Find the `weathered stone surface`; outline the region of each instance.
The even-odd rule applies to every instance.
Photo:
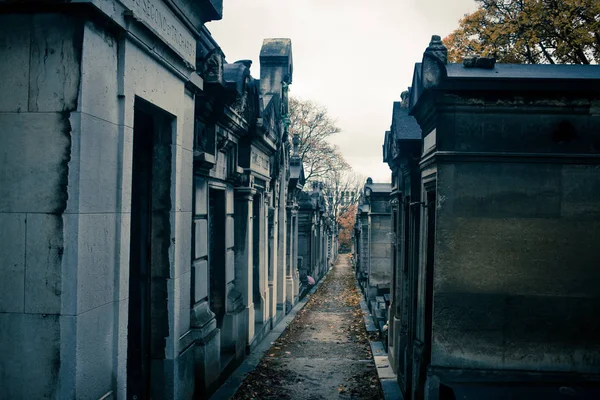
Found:
[[[195,359],[200,367],[196,374],[196,382],[205,387],[210,387],[218,378],[220,371],[220,335],[217,334],[211,337],[206,338],[204,343],[200,346],[195,346]]]
[[[61,347],[60,343],[61,327],[60,318],[56,315],[19,314],[15,313],[0,313],[0,351],[3,355],[0,361],[0,368],[2,372],[0,376],[0,397],[8,399],[35,399],[52,398],[57,396],[57,385],[61,363]],[[25,338],[31,339],[25,342]]]
[[[192,246],[192,238],[190,233],[192,230],[192,212],[175,212],[171,214],[171,222],[174,226],[171,239],[171,249],[173,256],[174,264],[171,269],[171,277],[176,277],[187,273],[191,270],[192,256],[190,250]]]
[[[598,201],[598,193],[600,193],[600,166],[596,165],[563,165],[561,177],[561,216],[565,217],[587,219],[600,217],[600,201]]]
[[[208,227],[207,220],[202,219],[194,221],[195,227],[195,249],[194,254],[196,258],[205,257],[208,253]]]
[[[118,322],[116,327],[117,331],[117,336],[116,344],[117,348],[116,363],[114,370],[116,373],[116,397],[121,398],[126,397],[127,373],[127,347],[128,325],[128,318],[129,300],[125,299],[118,302],[117,308],[118,312]]]
[[[118,74],[117,55],[118,49],[117,40],[91,22],[86,22],[84,27],[81,85],[80,111],[84,113],[114,124],[119,124],[119,101],[117,96]],[[114,71],[108,74],[107,71]]]
[[[131,213],[132,193],[133,161],[133,129],[125,126],[119,126],[123,135],[121,157],[119,161],[121,172],[117,190],[118,196],[118,205],[121,213]]]
[[[206,215],[207,211],[208,191],[206,181],[204,177],[196,176],[194,179],[195,200],[194,211],[195,215]]]
[[[76,344],[71,344],[76,346],[76,360],[78,367],[75,375],[77,392],[76,398],[89,399],[100,398],[113,389],[113,348],[115,344],[113,340],[114,320],[114,303],[108,303],[85,312],[77,316]]]
[[[31,35],[31,22],[32,18],[30,14],[5,14],[0,17],[0,35],[3,39],[0,45],[0,76],[2,76],[2,94],[0,97],[0,111],[5,112],[28,112],[29,81],[29,70]]]
[[[560,215],[560,195],[561,165],[543,164],[539,165],[534,168],[527,164],[513,163],[476,163],[464,164],[458,163],[454,167],[453,185],[439,194],[445,199],[437,206],[446,209],[458,216],[470,216],[503,218],[524,217],[556,217]]]
[[[25,286],[26,229],[27,220],[25,214],[9,213],[10,214],[0,213],[0,242],[2,245],[0,248],[0,312],[24,312]]]
[[[194,303],[198,302],[198,301],[207,297],[208,295],[208,262],[205,260],[200,260],[195,262],[193,267],[194,285]]]
[[[62,272],[62,264],[65,247],[63,228],[63,221],[61,216],[49,214],[39,214],[29,213],[27,220],[27,236],[25,282],[25,313],[59,314],[61,310],[61,297],[63,289]]]
[[[121,186],[119,181],[120,151],[118,126],[99,118],[83,113],[73,113],[70,118],[73,123],[72,140],[74,150],[70,163],[70,177],[72,181],[71,200],[67,212],[96,213],[114,213],[119,211],[119,190]]]
[[[228,249],[234,246],[234,218],[230,216],[226,216],[226,223],[225,244],[225,248]]]
[[[175,143],[185,149],[193,152],[194,148],[195,115],[194,99],[187,90],[185,94],[186,98],[184,104],[190,105],[183,107],[183,117],[181,123],[181,129],[176,137]]]
[[[116,214],[80,214],[78,236],[79,240],[77,274],[77,309],[79,314],[114,301],[115,264],[116,254],[114,235],[116,231]]]
[[[173,361],[173,371],[172,375],[173,387],[172,391],[174,399],[184,399],[193,398],[195,385],[194,382],[195,365],[194,354],[194,346],[189,347]]]
[[[389,260],[391,256],[391,244],[387,243],[388,244],[382,243],[372,243],[371,246],[371,260],[379,259],[384,258],[382,259],[387,259]],[[373,268],[373,265],[370,267]]]
[[[119,238],[117,241],[115,250],[118,254],[119,263],[116,268],[116,273],[118,276],[118,280],[119,300],[126,300],[129,296],[130,257],[130,247],[131,215],[127,213],[121,213],[116,216],[116,225]]]
[[[233,188],[229,187],[228,186],[226,193],[226,208],[225,212],[228,214],[233,214],[234,212],[234,193]]]
[[[438,327],[434,332],[434,364],[442,366],[456,365],[466,368],[506,369],[515,370],[531,369],[553,371],[598,373],[598,356],[594,340],[600,330],[598,322],[589,320],[589,315],[599,306],[598,301],[587,298],[570,298],[550,296],[545,297],[509,295],[486,293],[437,293],[434,308],[434,324]]]
[[[172,153],[175,157],[174,164],[175,165],[174,178],[177,186],[177,190],[175,194],[175,210],[179,211],[188,212],[192,212],[193,180],[192,176],[193,172],[193,155],[192,151],[183,148],[177,145],[171,145]]]
[[[64,114],[52,113],[1,113],[0,118],[0,132],[2,132],[2,145],[0,149],[0,158],[3,162],[3,166],[0,170],[0,212],[20,212],[61,213],[66,207],[67,197],[68,165],[71,155],[71,129],[69,120]]]
[[[175,278],[174,277],[169,294],[169,301],[173,303],[175,327],[169,332],[172,332],[174,348],[170,358],[175,358],[182,349],[179,348],[179,338],[190,329],[190,314],[191,294],[192,272],[191,270]]]
[[[76,110],[81,76],[81,58],[83,35],[83,22],[76,17],[68,14],[40,14],[32,15],[31,47],[29,80],[29,111],[36,112],[56,112],[71,111]]]
[[[234,280],[235,276],[234,272],[235,270],[235,254],[233,250],[227,250],[226,254],[225,263],[226,261],[225,268],[225,280],[226,282],[230,282]]]
[[[125,126],[133,127],[134,106],[135,96],[139,97],[172,115],[179,116],[183,119],[183,113],[188,107],[193,108],[193,104],[189,97],[185,98],[185,92],[184,83],[162,65],[158,63],[142,49],[134,45],[129,45],[125,55],[125,74],[124,78],[126,94],[125,118],[124,122]]]
[[[557,295],[572,296],[594,296],[596,288],[589,279],[599,275],[594,269],[598,258],[595,248],[598,238],[594,232],[600,228],[600,221],[588,221],[549,219],[440,218],[437,242],[438,266],[436,270],[436,289],[446,292],[450,291],[482,293],[500,293],[527,294],[543,296]],[[577,259],[578,269],[564,267],[572,264]],[[493,252],[487,251],[488,248],[494,248]]]
[[[510,106],[519,108],[536,107],[535,101],[544,99],[532,99],[525,103],[522,99],[511,97],[501,97],[474,105],[470,104],[473,100],[465,96],[459,99],[461,105],[467,105],[480,112],[484,107],[492,109],[488,112],[472,114],[464,111],[439,114],[440,122],[437,126],[438,150],[459,151],[542,153],[561,153],[565,152],[587,154],[594,153],[599,139],[594,134],[600,126],[600,122],[595,121],[583,112],[566,115],[558,112],[561,107],[588,108],[589,104],[578,104],[575,100],[567,101],[558,97],[547,99],[545,104],[538,105],[547,112],[525,113],[505,113],[493,110],[494,108]]]

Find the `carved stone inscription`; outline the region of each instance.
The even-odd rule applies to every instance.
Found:
[[[226,152],[218,152],[216,159],[216,164],[214,168],[210,172],[211,177],[224,180],[227,179],[228,175],[227,164],[228,166],[227,160],[228,160]]]
[[[269,176],[270,174],[270,160],[268,156],[261,151],[253,147],[251,150],[250,165],[251,169],[264,175]]]
[[[195,41],[193,37],[185,27],[167,6],[161,0],[120,0],[123,4],[134,12],[134,16],[139,19],[168,45],[174,50],[186,61],[191,64],[195,64],[196,48]]]

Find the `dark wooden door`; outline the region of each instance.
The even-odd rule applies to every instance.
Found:
[[[152,190],[152,160],[154,128],[152,116],[136,109],[134,116],[134,130],[131,215],[129,305],[128,332],[127,381],[127,399],[148,399],[150,395],[150,264],[151,230]]]
[[[425,244],[425,269],[420,273],[423,273],[423,292],[422,303],[423,316],[420,322],[422,330],[422,334],[421,341],[417,342],[415,348],[415,366],[418,370],[418,377],[415,383],[417,392],[415,398],[420,400],[424,398],[427,373],[427,369],[431,362],[433,306],[433,286],[434,276],[435,242],[436,194],[435,190],[426,191],[425,214],[426,231]]]
[[[427,355],[426,360],[428,365],[431,360],[432,331],[433,309],[433,291],[434,269],[435,247],[436,198],[436,191],[429,191],[427,194],[427,236],[426,271],[425,294],[425,346]]]
[[[418,315],[418,283],[420,234],[420,217],[421,209],[420,197],[410,197],[408,202],[407,213],[407,217],[409,221],[409,230],[407,246],[407,261],[408,269],[407,273],[408,281],[408,294],[407,298],[408,306],[408,323],[407,342],[405,360],[405,392],[409,398],[414,391],[415,363],[415,350],[418,349],[417,333]]]
[[[225,206],[225,190],[210,189],[209,194],[209,213],[208,217],[209,231],[209,271],[210,293],[210,308],[215,313],[218,327],[221,329],[226,309],[226,286],[225,269],[226,265],[225,258],[225,225],[226,221]]]

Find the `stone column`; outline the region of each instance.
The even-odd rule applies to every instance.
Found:
[[[300,284],[300,276],[298,267],[299,247],[299,223],[298,208],[296,205],[293,210],[293,234],[292,238],[293,242],[293,250],[292,262],[293,260],[292,269],[292,274],[294,278],[294,283],[295,285],[293,294],[296,300],[299,294]]]
[[[259,266],[259,280],[260,278],[259,286],[261,297],[261,308],[262,314],[257,322],[264,324],[269,320],[269,305],[268,272],[268,211],[270,196],[266,190],[263,196],[259,213],[260,223],[259,233],[260,237],[259,248],[260,259]]]
[[[283,250],[287,257],[286,279],[285,283],[286,289],[285,293],[286,313],[294,306],[296,299],[296,286],[297,280],[295,279],[296,275],[294,274],[296,266],[296,249],[295,245],[297,241],[295,221],[296,221],[296,212],[292,206],[289,205],[286,207],[287,221],[286,229],[287,233],[287,242],[290,246]]]
[[[320,219],[318,227],[317,257],[317,261],[319,268],[319,276],[323,278],[324,272],[323,248],[324,240],[324,235],[323,224],[322,219]]]
[[[278,228],[278,208],[268,207],[268,248],[267,246],[268,254],[268,266],[269,276],[268,287],[269,301],[268,305],[269,309],[269,316],[271,323],[271,330],[276,322],[275,320],[277,312],[277,281],[278,277],[277,272],[277,244],[276,235]]]
[[[253,198],[256,193],[255,189],[247,187],[242,188],[236,188],[235,193],[235,270],[235,278],[236,286],[242,294],[243,303],[246,308],[245,328],[243,332],[247,335],[246,344],[250,344],[254,336],[254,325],[255,313],[253,299],[253,228],[252,224]]]
[[[278,208],[277,210],[278,214],[277,236],[276,240],[278,244],[277,253],[277,310],[279,314],[283,315],[287,314],[285,305],[287,297],[286,295],[287,289],[286,278],[287,280],[287,239],[288,235],[287,228],[287,213],[285,205],[286,194],[285,190],[285,185],[281,185],[282,189],[280,192]]]

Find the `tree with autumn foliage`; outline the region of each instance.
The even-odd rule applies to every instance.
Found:
[[[345,208],[340,213],[337,218],[339,230],[338,236],[340,252],[344,253],[352,251],[352,241],[353,233],[356,217],[357,208],[357,204],[353,204]]]
[[[345,211],[348,206],[357,204],[363,183],[364,178],[354,173],[336,146],[332,145],[328,140],[334,135],[340,133],[335,121],[328,114],[327,109],[323,106],[311,101],[298,99],[291,97],[289,101],[289,131],[291,135],[298,135],[299,139],[298,153],[303,162],[306,182],[321,182],[324,197],[328,200],[332,217],[337,221],[341,213]],[[305,185],[309,189],[313,185]]]
[[[332,170],[325,174],[322,180],[323,188],[323,195],[327,198],[330,203],[331,211],[332,215],[337,219],[338,215],[347,207],[358,203],[363,183],[366,179],[350,170]]]
[[[551,63],[587,64],[600,62],[600,0],[475,0],[479,7],[476,11],[460,20],[460,27],[443,40],[444,44],[448,49],[448,61],[461,63],[464,56],[474,54],[486,57],[493,57],[501,63]]]
[[[314,102],[290,97],[289,102],[289,131],[291,136],[298,134],[300,141],[298,151],[304,165],[305,178],[307,182],[322,180],[333,171],[341,171],[351,169],[337,147],[328,142],[329,138],[340,132],[335,121],[329,116],[325,107]]]

